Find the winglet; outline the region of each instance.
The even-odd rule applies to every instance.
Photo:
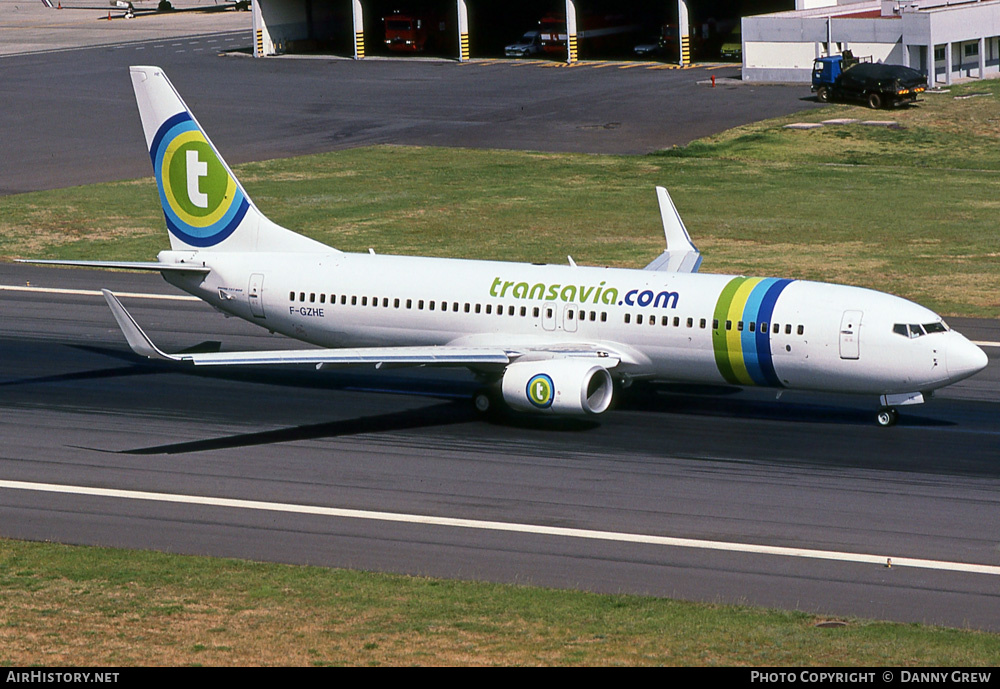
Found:
[[[158,349],[143,331],[114,294],[110,290],[102,289],[103,294],[111,310],[131,349],[137,354],[152,359],[168,361],[179,361],[182,359],[167,354]]]
[[[648,270],[697,273],[701,263],[701,254],[693,244],[681,218],[667,191],[664,187],[657,186],[656,191],[666,243],[666,250],[644,269]]]

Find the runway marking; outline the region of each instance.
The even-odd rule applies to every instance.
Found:
[[[48,288],[12,285],[0,285],[0,291],[14,291],[44,293],[83,296],[103,296],[99,290],[89,290],[62,288]],[[159,300],[190,301],[202,301],[196,297],[185,295],[174,295],[145,293],[115,292],[116,295],[126,297]]]
[[[378,521],[508,532],[654,545],[837,561],[883,566],[900,567],[940,570],[1000,576],[1000,566],[933,560],[895,556],[854,553],[660,536],[504,522],[325,507],[308,505],[213,497],[6,480],[0,480],[0,488],[18,490],[220,507]]]

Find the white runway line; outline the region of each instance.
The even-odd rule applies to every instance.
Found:
[[[6,489],[207,506],[301,514],[435,526],[473,529],[665,546],[838,561],[883,566],[891,562],[891,567],[906,567],[1000,576],[1000,566],[911,558],[885,554],[877,555],[669,537],[503,522],[360,510],[248,500],[102,488],[18,481],[0,480],[0,489]]]

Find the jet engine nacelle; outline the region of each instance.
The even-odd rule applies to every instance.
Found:
[[[587,415],[600,414],[609,408],[613,394],[613,380],[607,369],[591,359],[553,359],[549,360],[515,363],[508,366],[502,378],[502,396],[507,405],[516,411],[570,415]]]

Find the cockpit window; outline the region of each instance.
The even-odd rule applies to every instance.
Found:
[[[893,331],[895,333],[911,339],[920,337],[926,334],[941,332],[947,332],[948,326],[942,321],[922,325],[918,324],[894,324]]]

